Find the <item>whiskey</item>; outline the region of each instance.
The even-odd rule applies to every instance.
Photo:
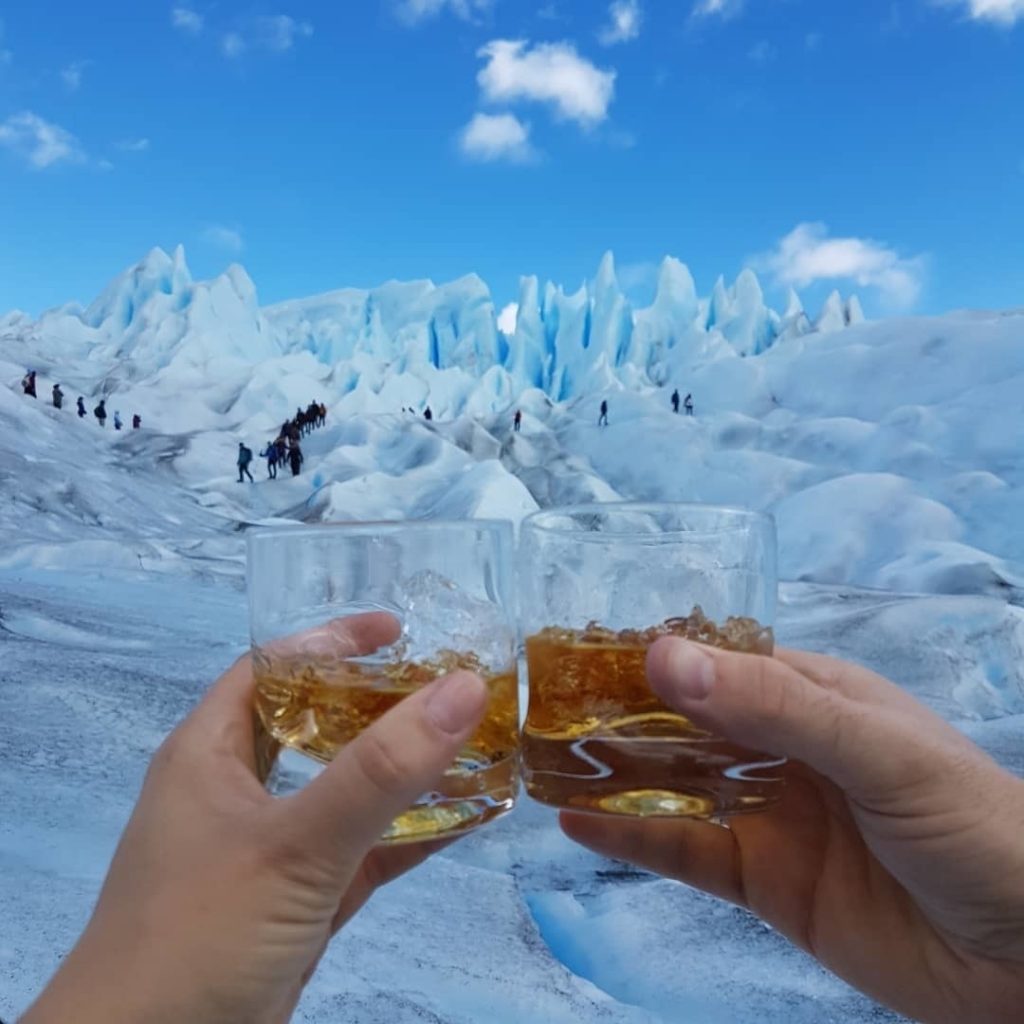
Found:
[[[383,838],[390,842],[422,840],[466,831],[509,810],[514,803],[518,780],[518,689],[514,666],[498,673],[485,671],[474,654],[442,650],[431,662],[406,661],[384,664],[366,658],[320,663],[301,658],[277,658],[260,649],[254,650],[255,706],[262,724],[275,741],[324,765],[361,732],[407,696],[441,676],[462,668],[478,673],[490,691],[485,716],[435,790],[426,794],[394,822]]]
[[[647,684],[645,666],[647,648],[661,636],[672,635],[744,653],[771,654],[774,634],[752,619],[732,618],[719,627],[697,608],[689,615],[643,630],[612,631],[593,624],[582,631],[550,627],[526,640],[530,698],[522,745],[523,775],[527,792],[536,800],[559,807],[632,816],[709,818],[759,810],[780,799],[784,759],[753,752],[706,732],[661,703]]]

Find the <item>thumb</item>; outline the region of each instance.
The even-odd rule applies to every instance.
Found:
[[[435,786],[483,717],[488,695],[484,681],[470,672],[457,672],[440,679],[403,700],[343,748],[322,773],[301,792],[288,799],[288,827],[307,853],[331,863],[348,864],[363,857],[378,841],[391,822],[425,792]]]
[[[694,723],[747,747],[802,761],[855,797],[876,798],[906,784],[909,775],[919,776],[926,757],[925,744],[907,716],[891,709],[858,702],[834,690],[823,687],[776,658],[737,653],[690,643],[677,638],[663,638],[651,646],[647,658],[647,671],[652,688],[668,706],[692,719]]]

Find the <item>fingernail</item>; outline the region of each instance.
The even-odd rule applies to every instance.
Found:
[[[471,673],[460,672],[434,683],[425,705],[426,714],[437,728],[449,734],[461,732],[476,722],[480,715],[486,687],[479,677]]]
[[[697,645],[681,640],[675,640],[671,645],[666,658],[667,673],[659,680],[660,688],[666,696],[690,701],[706,699],[710,694],[715,681],[715,660]]]

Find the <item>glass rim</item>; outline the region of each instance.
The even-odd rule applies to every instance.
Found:
[[[737,506],[719,505],[689,502],[623,502],[598,502],[556,507],[537,511],[522,520],[521,531],[531,531],[538,535],[588,542],[609,538],[623,539],[628,538],[647,542],[685,538],[719,537],[761,529],[775,530],[775,520],[771,514]],[[666,529],[653,534],[640,533],[635,530],[619,530],[593,531],[554,525],[544,520],[598,514],[647,514],[664,512],[704,515],[721,515],[732,521],[719,526],[701,525],[693,529],[684,528]]]
[[[251,543],[264,539],[296,538],[300,536],[324,536],[331,533],[341,536],[355,537],[378,535],[395,535],[405,532],[431,532],[442,533],[470,529],[485,533],[513,535],[513,524],[509,519],[458,519],[407,520],[358,520],[315,523],[296,523],[292,525],[277,524],[265,526],[251,525],[246,529],[246,541]]]

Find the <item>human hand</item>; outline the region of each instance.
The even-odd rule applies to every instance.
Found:
[[[819,655],[780,650],[773,659],[738,654],[665,638],[652,645],[646,664],[651,686],[663,701],[698,724],[743,745],[792,758],[782,802],[761,814],[731,818],[727,828],[709,822],[621,819],[563,812],[565,833],[595,851],[677,879],[748,908],[841,977],[879,1001],[928,1024],[1010,1024],[1024,1016],[1024,782],[1004,771],[956,730],[896,686],[868,670]]]
[[[172,733],[155,755],[137,805],[115,855],[95,912],[82,938],[21,1024],[140,1024],[278,1024],[288,1020],[329,939],[378,887],[409,869],[443,844],[373,847],[392,820],[437,783],[483,715],[488,693],[481,679],[467,672],[454,673],[410,696],[352,742],[300,794],[276,800],[259,783],[250,662],[246,656],[220,678],[190,717]],[[371,651],[394,639],[395,620],[386,614],[372,613],[334,622],[322,630],[341,655]]]

